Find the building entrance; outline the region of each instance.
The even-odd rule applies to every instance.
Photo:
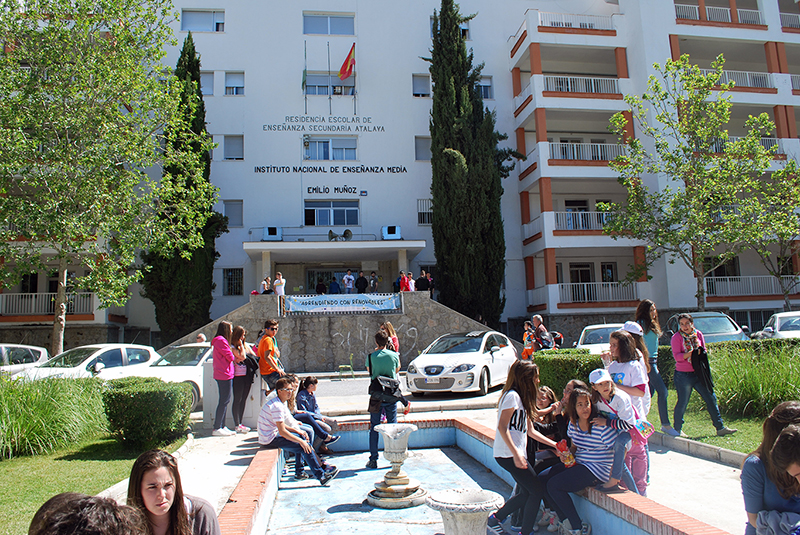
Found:
[[[340,293],[345,293],[343,279],[347,272],[347,268],[338,268],[334,269],[308,269],[306,273],[306,281],[309,295],[316,293],[316,287],[320,280],[326,285],[326,293],[330,293],[330,284],[335,277],[340,289]],[[358,268],[350,268],[352,276],[358,278]]]

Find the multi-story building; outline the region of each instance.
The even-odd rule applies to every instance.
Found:
[[[208,130],[219,145],[213,154],[211,177],[220,190],[219,210],[228,216],[230,232],[219,239],[212,318],[244,305],[263,277],[280,271],[288,281],[287,293],[313,293],[318,280],[341,279],[347,269],[380,275],[379,291],[390,291],[399,271],[436,270],[431,225],[429,116],[432,90],[426,57],[430,55],[432,14],[440,6],[437,0],[403,3],[311,0],[216,3],[209,0],[177,0],[182,19],[174,24],[179,45],[191,30],[200,57]],[[626,194],[606,164],[624,149],[607,130],[612,114],[626,110],[623,95],[643,93],[653,65],[685,53],[705,69],[719,53],[725,54],[725,78],[735,81],[730,135],[742,135],[747,115],[768,112],[778,126],[776,134],[762,143],[778,147],[778,158],[796,158],[800,151],[793,104],[800,101],[800,10],[792,0],[568,0],[556,2],[541,0],[462,0],[461,13],[477,15],[461,28],[477,63],[485,63],[481,82],[485,105],[497,113],[497,130],[509,135],[508,145],[527,155],[504,184],[502,207],[506,231],[505,320],[539,313],[580,323],[582,318],[631,316],[638,301],[650,297],[663,309],[693,309],[695,286],[689,269],[663,260],[650,267],[649,276],[631,285],[621,284],[630,267],[642,261],[645,243],[602,236],[603,215],[596,209],[599,202],[624,200]],[[707,281],[708,305],[730,308],[738,321],[759,329],[768,314],[783,307],[775,280],[768,275],[753,253],[745,252]],[[157,329],[149,306],[130,305],[129,323]],[[352,76],[340,80],[339,69],[354,46],[355,68]],[[168,51],[167,63],[175,64],[180,47]],[[644,177],[652,185],[665,185],[665,177]],[[9,293],[30,291],[30,285],[5,292]],[[796,257],[793,274],[800,272]]]

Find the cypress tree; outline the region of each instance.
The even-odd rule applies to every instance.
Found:
[[[508,137],[495,131],[495,113],[484,108],[479,85],[483,64],[473,67],[473,53],[468,51],[459,25],[475,16],[461,16],[458,6],[451,0],[442,0],[440,12],[434,14],[430,72],[434,89],[430,125],[431,145],[433,221],[432,230],[438,273],[436,283],[440,293],[440,302],[472,318],[481,319],[491,326],[498,327],[505,302],[499,294],[505,271],[505,249],[503,223],[501,214],[502,180],[513,168],[504,164],[515,152],[508,149],[498,149],[498,143]]]
[[[171,255],[167,256],[154,252],[143,253],[144,271],[142,296],[149,299],[154,303],[156,318],[162,333],[162,340],[168,343],[210,322],[210,308],[212,300],[214,264],[219,256],[215,248],[215,239],[227,231],[227,218],[217,212],[212,212],[202,230],[204,246],[191,251],[173,250]],[[191,32],[185,39],[175,72],[176,76],[182,83],[181,104],[192,131],[204,137],[208,136],[205,125],[205,110],[200,85],[200,59],[196,52]],[[178,191],[184,191],[184,196],[178,195],[169,202],[195,202],[191,194],[194,185],[192,179],[179,167],[165,167],[163,180],[172,180],[179,184]],[[193,151],[202,153],[203,180],[208,182],[210,174],[210,154],[198,144],[189,142],[188,147]],[[166,132],[166,138],[175,146],[186,143],[183,139]],[[209,209],[215,199],[207,199]]]

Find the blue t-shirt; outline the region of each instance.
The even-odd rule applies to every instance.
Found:
[[[774,482],[768,478],[765,468],[759,457],[752,455],[747,458],[741,471],[741,480],[746,512],[756,514],[761,511],[771,511],[800,513],[800,496],[796,495],[787,500],[782,497]],[[756,529],[747,521],[745,535],[756,535]]]
[[[649,354],[648,358],[652,360],[657,360],[658,342],[658,336],[655,332],[651,330],[643,336],[644,342]]]

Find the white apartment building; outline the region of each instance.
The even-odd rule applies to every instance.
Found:
[[[264,276],[282,272],[288,294],[313,293],[318,280],[341,279],[347,269],[380,275],[379,291],[389,291],[400,270],[431,269],[436,277],[431,221],[429,112],[432,104],[429,64],[432,13],[439,8],[439,0],[418,0],[410,3],[346,0],[247,1],[177,0],[182,19],[174,24],[179,47],[168,51],[167,64],[175,65],[184,39],[191,30],[202,65],[202,81],[208,130],[219,145],[213,154],[211,179],[220,190],[218,210],[229,217],[229,232],[217,240],[216,288],[211,314],[214,319],[246,303]],[[650,268],[651,279],[622,286],[628,268],[641,260],[645,244],[602,236],[598,202],[623,200],[626,195],[606,163],[622,150],[606,127],[613,113],[627,109],[622,96],[643,93],[653,65],[689,52],[692,62],[706,68],[719,53],[726,55],[725,75],[736,82],[731,135],[743,134],[745,117],[767,111],[777,124],[777,134],[763,143],[778,146],[779,158],[796,158],[800,152],[794,109],[800,102],[800,7],[792,0],[462,0],[461,13],[477,15],[461,28],[476,63],[485,63],[482,80],[484,104],[497,113],[497,130],[510,136],[506,143],[527,156],[504,182],[503,210],[507,261],[503,290],[507,299],[503,320],[539,313],[548,315],[631,314],[639,300],[651,297],[661,309],[695,308],[695,284],[688,268],[662,261]],[[709,279],[707,305],[729,307],[738,321],[757,328],[783,304],[775,283],[752,253],[745,253]],[[158,330],[151,308],[135,291],[130,305],[120,312],[129,324]],[[337,73],[355,44],[355,70],[343,81]],[[5,321],[25,321],[24,315],[2,312]],[[3,294],[31,292],[31,283]],[[663,176],[644,180],[664,185]],[[36,291],[48,290],[42,276]],[[793,274],[800,273],[800,264],[795,256]]]

